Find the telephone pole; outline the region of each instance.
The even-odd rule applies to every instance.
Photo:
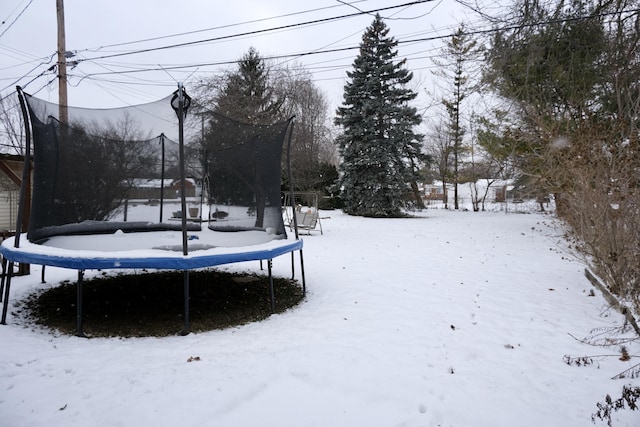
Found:
[[[63,0],[56,0],[57,18],[57,57],[58,79],[59,105],[59,119],[61,123],[68,124],[68,115],[67,108],[68,104],[67,95],[67,75],[66,52],[65,32],[64,11],[64,5]]]

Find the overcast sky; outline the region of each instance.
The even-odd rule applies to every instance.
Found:
[[[174,1],[164,0],[65,0],[66,50],[75,56],[68,58],[69,104],[74,106],[109,107],[144,103],[169,95],[181,81],[188,92],[200,80],[234,67],[234,63],[253,45],[264,58],[278,57],[277,61],[304,65],[334,108],[341,102],[343,85],[357,51],[363,32],[373,19],[373,14],[360,12],[380,10],[394,37],[400,42],[399,57],[408,59],[408,68],[414,71],[416,90],[422,92],[431,85],[433,64],[432,57],[437,54],[445,38],[462,22],[472,25],[478,21],[472,11],[453,0],[429,1],[413,5],[410,0],[348,0],[316,0],[312,2],[296,2],[289,0],[245,0],[221,1],[189,0]],[[56,63],[57,31],[55,0],[1,0],[0,5],[0,88],[2,97],[14,90],[16,84],[23,86],[26,92],[55,102],[58,96],[54,70],[47,70]]]

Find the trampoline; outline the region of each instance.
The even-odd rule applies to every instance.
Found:
[[[25,122],[26,152],[16,230],[22,230],[0,244],[3,272],[0,294],[3,298],[2,325],[6,322],[11,283],[15,263],[43,265],[50,266],[71,269],[78,271],[76,334],[83,337],[82,310],[83,277],[86,270],[131,269],[180,270],[184,278],[184,322],[182,334],[189,333],[189,270],[249,261],[267,261],[272,312],[275,311],[275,291],[273,286],[272,263],[275,258],[291,253],[291,271],[294,278],[297,252],[303,292],[306,292],[303,256],[303,242],[296,231],[292,237],[287,236],[283,219],[282,168],[286,169],[288,185],[292,187],[289,159],[293,118],[270,124],[247,124],[201,109],[187,121],[187,112],[192,101],[181,85],[168,97],[153,103],[120,109],[92,110],[63,107],[33,97],[17,88]],[[158,184],[149,188],[141,186],[141,182]]]
[[[5,258],[14,262],[49,266],[79,270],[102,269],[131,269],[140,268],[182,270],[190,270],[232,263],[258,260],[268,260],[290,252],[302,249],[303,240],[278,240],[260,243],[261,239],[257,235],[233,236],[247,242],[238,246],[218,246],[200,243],[206,241],[219,243],[219,239],[215,232],[204,230],[188,235],[198,243],[188,244],[188,254],[184,255],[174,249],[182,249],[180,242],[181,236],[177,233],[150,232],[141,237],[139,232],[126,233],[121,237],[118,232],[111,235],[63,236],[58,236],[43,244],[36,244],[29,242],[22,242],[19,247],[15,247],[15,237],[10,237],[3,242],[0,251]],[[101,245],[115,242],[125,248],[131,244],[137,249],[103,250],[89,249]],[[153,245],[157,241],[162,245]]]

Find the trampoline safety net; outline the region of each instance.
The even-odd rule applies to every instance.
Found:
[[[187,178],[182,186],[179,159],[179,120],[171,104],[171,96],[152,103],[116,109],[86,109],[60,106],[21,92],[31,125],[33,146],[32,152],[33,172],[31,205],[27,236],[31,242],[39,242],[53,236],[64,235],[181,229],[182,216],[187,216],[189,230],[199,230],[204,226],[216,231],[259,230],[277,238],[287,238],[282,215],[281,187],[282,152],[292,119],[266,125],[245,124],[209,111],[188,112],[184,121],[184,170]],[[187,211],[183,211],[181,201],[184,195]]]

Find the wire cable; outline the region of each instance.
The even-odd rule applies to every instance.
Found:
[[[285,14],[273,17],[263,18],[231,24],[179,33],[131,41],[105,45],[95,48],[87,48],[82,51],[96,51],[104,49],[154,41],[177,37],[179,37],[228,28],[257,23],[304,14],[340,7],[340,5],[335,5]],[[352,3],[358,3],[368,1],[366,0],[359,0]]]
[[[0,34],[0,38],[9,30],[22,15],[32,3],[33,1],[34,0],[29,0],[29,2],[16,17],[9,25],[8,27],[3,30]],[[3,26],[6,22],[6,20],[1,22]]]
[[[328,22],[338,20],[345,19],[370,13],[393,9],[401,7],[435,1],[433,0],[416,0],[411,2],[398,5],[380,8],[364,12],[360,12],[333,17],[325,18],[299,23],[284,25],[271,28],[244,32],[235,34],[193,41],[137,50],[117,53],[84,59],[78,61],[84,61],[102,59],[125,56],[162,50],[190,46],[216,41],[275,31],[290,28],[300,27],[315,24]]]

